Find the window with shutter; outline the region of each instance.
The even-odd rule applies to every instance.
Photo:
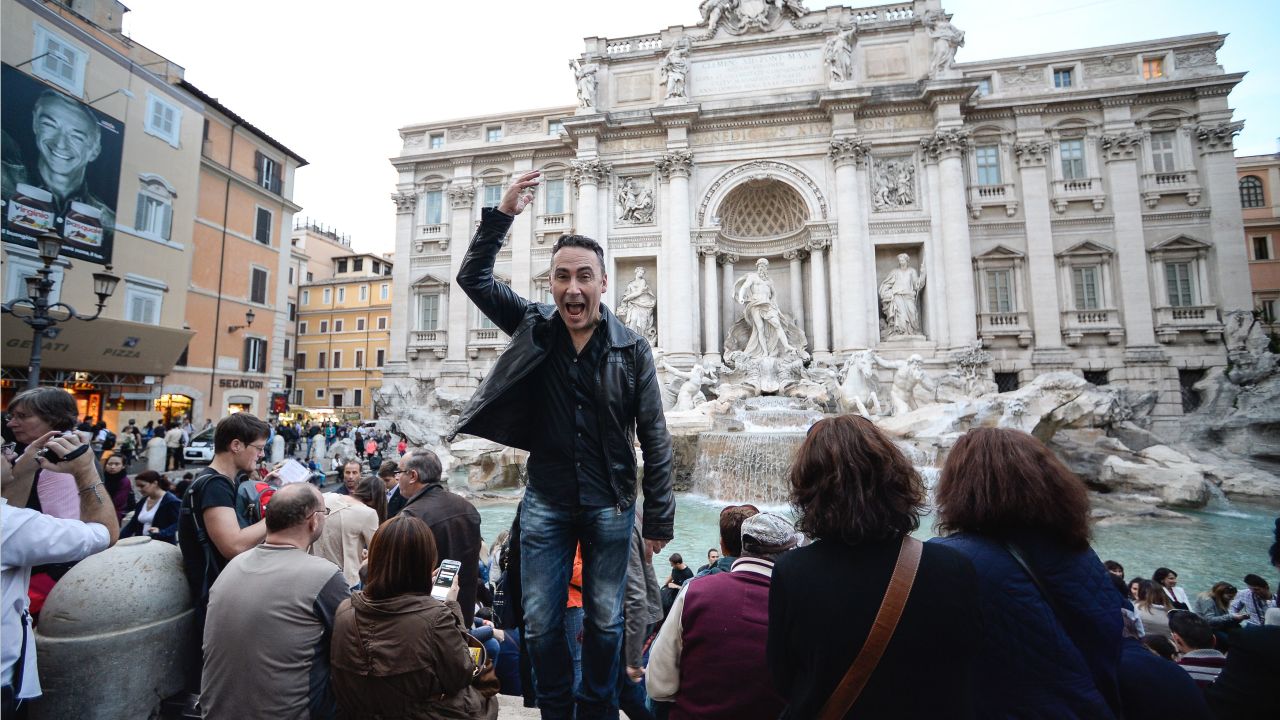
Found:
[[[144,286],[136,284],[132,281],[128,281],[126,286],[125,299],[126,316],[129,321],[139,323],[154,325],[159,325],[163,294],[163,290],[159,287]]]
[[[148,98],[147,113],[145,117],[144,128],[145,132],[162,139],[174,147],[179,147],[181,114],[177,107],[149,91]]]
[[[37,58],[32,67],[33,74],[60,86],[75,95],[80,96],[84,90],[84,77],[88,54],[36,23],[35,28],[35,47],[32,55]]]
[[[355,368],[363,368],[364,364],[364,350],[355,350]]]
[[[305,352],[298,352],[295,357],[295,369],[300,370],[306,370],[306,358],[307,356]]]
[[[384,366],[385,358],[385,349],[378,349],[376,352],[376,366],[380,368]]]
[[[266,304],[267,300],[267,295],[268,273],[265,269],[254,267],[251,271],[250,302],[261,304]]]
[[[257,241],[263,244],[270,245],[271,243],[273,219],[273,213],[268,209],[257,206],[256,211],[254,236]]]
[[[359,407],[363,405],[362,390],[360,389],[354,389],[353,392],[352,406]]]
[[[341,351],[333,351],[333,363],[332,365],[333,369],[341,369],[342,365],[342,355]]]
[[[281,193],[282,188],[278,162],[260,152],[255,152],[256,184],[275,193]]]

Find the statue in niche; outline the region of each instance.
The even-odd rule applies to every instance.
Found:
[[[841,413],[857,412],[867,418],[872,414],[879,415],[883,412],[879,398],[880,385],[876,370],[875,354],[870,349],[852,353],[846,361],[842,369],[843,379],[839,386],[838,407]],[[873,409],[868,413],[868,404]]]
[[[618,190],[617,201],[622,211],[617,220],[622,222],[636,224],[647,224],[653,222],[654,208],[654,201],[652,189],[643,186],[633,178],[627,178]]]
[[[686,99],[686,79],[689,67],[688,53],[689,49],[689,42],[687,38],[680,38],[675,43],[660,64],[661,81],[664,85],[666,90],[665,99]]]
[[[898,336],[923,336],[919,299],[919,295],[925,284],[925,272],[909,266],[909,257],[905,252],[897,255],[898,267],[890,272],[878,288],[883,314],[886,320],[886,339]]]
[[[593,65],[584,65],[576,59],[570,61],[569,67],[574,71],[578,99],[580,108],[590,109],[595,107],[596,86],[596,76],[597,68]]]
[[[930,392],[936,392],[936,383],[927,376],[923,369],[923,358],[918,354],[913,354],[905,361],[887,361],[876,354],[875,361],[878,366],[895,371],[890,392],[890,400],[893,416],[900,416],[914,410],[918,409],[919,405],[915,397],[916,388],[921,387]]]
[[[659,365],[669,374],[684,381],[678,390],[675,402],[671,410],[675,412],[684,412],[691,411],[708,400],[702,389],[703,386],[709,385],[713,386],[719,381],[713,368],[706,368],[701,362],[697,362],[688,372],[682,372],[664,361]]]
[[[932,42],[932,48],[930,62],[932,76],[947,70],[953,66],[955,56],[959,48],[964,46],[965,38],[964,32],[955,27],[947,18],[944,12],[940,10],[931,10],[925,14],[923,21]]]
[[[827,41],[824,51],[824,57],[829,71],[831,82],[844,82],[853,80],[854,50],[857,40],[857,31],[855,26],[839,32]]]
[[[874,184],[873,203],[876,210],[894,210],[913,206],[915,197],[914,181],[915,167],[911,157],[888,159],[873,159],[873,180]]]
[[[736,301],[744,305],[744,317],[750,325],[750,336],[743,349],[747,354],[762,356],[780,356],[797,353],[796,348],[788,339],[781,312],[776,301],[773,283],[768,274],[768,259],[760,258],[756,263],[757,273],[745,275],[735,283],[734,296]]]
[[[652,345],[656,343],[657,336],[654,319],[656,304],[656,298],[645,278],[645,267],[636,267],[633,281],[629,283],[623,296],[618,303],[617,315],[625,325],[643,337]]]

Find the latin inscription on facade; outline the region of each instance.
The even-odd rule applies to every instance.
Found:
[[[714,145],[775,140],[804,137],[825,136],[830,135],[830,125],[825,123],[800,123],[791,125],[721,129],[695,133],[690,136],[690,144],[697,146]]]
[[[622,103],[644,101],[651,100],[653,92],[653,74],[649,71],[634,73],[622,74],[615,76],[614,83],[617,102]]]
[[[903,43],[894,45],[871,47],[865,49],[866,75],[868,79],[877,80],[908,75],[908,69],[907,44]]]
[[[699,61],[694,62],[690,74],[690,81],[693,95],[715,95],[786,89],[824,84],[824,66],[820,48]]]

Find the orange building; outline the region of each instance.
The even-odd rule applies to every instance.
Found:
[[[289,322],[287,280],[290,265],[292,216],[301,208],[291,200],[295,170],[307,164],[303,158],[185,80],[178,85],[206,104],[190,284],[186,308],[186,324],[195,334],[176,371],[167,377],[160,403],[167,418],[189,415],[198,426],[205,419],[215,420],[233,412],[246,411],[265,418],[274,413],[272,396],[285,403],[284,346]]]
[[[1238,157],[1236,161],[1252,290],[1255,309],[1260,311],[1273,332],[1280,330],[1280,197],[1280,153],[1275,154]]]
[[[300,289],[295,366],[296,384],[307,410],[313,415],[334,415],[341,419],[357,420],[373,418],[372,390],[382,386],[382,370],[389,354],[392,287],[392,262],[385,257],[371,254],[356,254],[348,257],[334,257],[332,278],[302,285]]]

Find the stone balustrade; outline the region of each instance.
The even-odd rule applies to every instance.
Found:
[[[978,219],[984,207],[993,206],[1003,206],[1007,216],[1012,217],[1016,214],[1018,205],[1018,197],[1014,185],[1010,183],[989,185],[972,185],[968,187],[970,215],[974,219]]]
[[[1198,182],[1197,174],[1194,169],[1171,172],[1156,172],[1144,173],[1142,177],[1143,191],[1143,198],[1148,208],[1154,208],[1158,205],[1160,197],[1166,195],[1185,195],[1188,205],[1197,205],[1202,193],[1202,189]]]
[[[1058,179],[1053,180],[1053,195],[1052,199],[1056,213],[1064,213],[1070,202],[1083,201],[1091,202],[1095,211],[1102,210],[1105,204],[1106,198],[1101,177]]]
[[[1098,309],[1088,309],[1066,310],[1061,312],[1061,325],[1064,342],[1070,346],[1076,346],[1087,334],[1105,334],[1109,344],[1117,344],[1123,340],[1124,333],[1117,308],[1100,308]]]

